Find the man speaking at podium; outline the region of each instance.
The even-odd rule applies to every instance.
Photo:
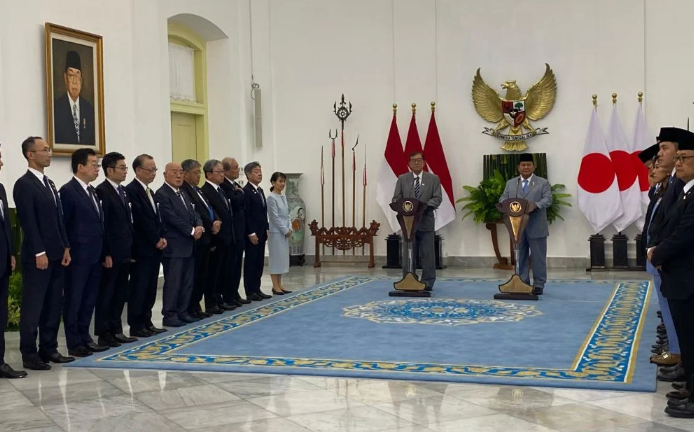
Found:
[[[419,261],[423,270],[421,280],[427,292],[432,290],[436,277],[434,233],[435,229],[435,216],[434,212],[440,205],[442,201],[442,190],[439,178],[434,174],[422,171],[426,162],[423,152],[412,152],[409,158],[410,173],[400,175],[397,181],[392,201],[394,202],[402,198],[412,198],[427,203],[427,209],[422,213],[413,244],[413,249],[419,248]]]
[[[546,267],[548,224],[546,209],[551,206],[552,196],[550,184],[546,179],[534,175],[535,166],[532,154],[525,153],[520,155],[518,169],[520,176],[510,179],[506,184],[504,191],[499,200],[500,204],[508,198],[519,198],[527,200],[529,208],[529,219],[526,227],[518,244],[518,261],[519,275],[523,282],[529,285],[529,250],[532,254],[533,276],[533,294],[539,295],[543,294],[544,286],[547,278]]]

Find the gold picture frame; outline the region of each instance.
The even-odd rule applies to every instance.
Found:
[[[77,148],[91,148],[101,156],[105,154],[105,133],[103,77],[103,42],[101,36],[50,23],[45,23],[46,105],[47,109],[48,131],[47,141],[51,147],[54,155],[70,156]]]

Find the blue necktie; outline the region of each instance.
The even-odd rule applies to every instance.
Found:
[[[524,195],[527,192],[528,180],[526,179],[524,179],[522,189]]]
[[[196,190],[199,195],[203,201],[203,202],[208,210],[209,214],[211,220],[214,221],[214,214],[212,209],[208,202],[205,199],[200,188],[196,186]]]
[[[420,187],[420,183],[419,176],[417,176],[416,178],[415,176],[415,181],[414,190],[415,198],[419,199],[421,191]]]

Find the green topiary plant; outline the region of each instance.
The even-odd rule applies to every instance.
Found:
[[[467,203],[460,209],[467,212],[463,215],[463,219],[471,215],[476,223],[495,223],[501,219],[501,215],[496,208],[499,199],[503,192],[508,179],[503,176],[499,170],[494,170],[493,175],[486,179],[482,180],[477,187],[467,186],[462,186],[470,195],[466,197],[458,199],[456,203],[465,202]],[[551,224],[558,218],[564,220],[560,213],[562,206],[571,206],[571,204],[563,199],[570,197],[571,195],[567,193],[558,193],[566,187],[563,184],[551,185],[552,195],[552,204],[547,210],[548,223]]]

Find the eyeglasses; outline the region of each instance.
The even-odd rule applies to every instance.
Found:
[[[224,174],[224,171],[222,170],[213,170],[212,172],[215,174]]]
[[[101,164],[97,163],[89,163],[86,165],[88,165],[95,168],[100,168],[101,166]]]
[[[38,153],[43,153],[50,154],[52,153],[52,149],[50,148],[43,148],[45,149],[37,150],[32,150],[29,152]]]
[[[176,175],[181,175],[183,174],[183,170],[171,170],[170,173]]]
[[[138,168],[151,173],[155,173],[159,170],[156,167],[152,168],[146,168],[140,167]]]
[[[128,167],[124,165],[122,166],[116,166],[115,169],[119,169],[120,170],[128,172],[126,171],[128,171]]]
[[[415,159],[410,159],[411,162],[418,163],[422,163],[423,161],[423,159],[422,158],[419,158]]]
[[[674,161],[677,163],[684,163],[686,159],[693,158],[694,158],[694,155],[689,155],[691,156],[676,156],[674,157]]]

